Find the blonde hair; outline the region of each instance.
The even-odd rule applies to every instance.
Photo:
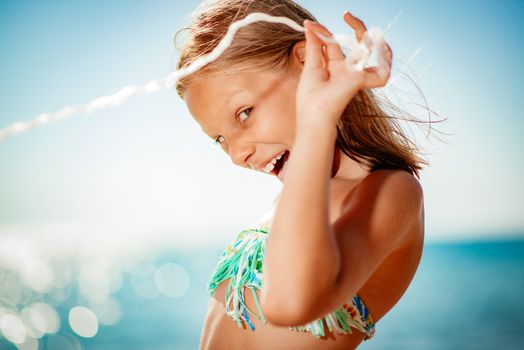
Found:
[[[366,166],[372,171],[380,169],[403,169],[418,177],[422,164],[429,165],[426,160],[418,156],[419,148],[404,132],[394,116],[406,114],[384,97],[379,98],[372,90],[361,90],[348,104],[337,124],[338,135],[336,142],[337,147],[350,158]],[[236,34],[233,42],[218,59],[210,63],[194,74],[179,80],[176,84],[176,92],[183,100],[185,89],[193,80],[203,76],[207,78],[215,74],[221,75],[234,74],[244,71],[277,71],[287,68],[291,60],[293,47],[296,43],[305,39],[305,34],[294,30],[283,24],[264,22],[257,22],[239,30]],[[201,3],[193,14],[190,27],[180,29],[175,36],[175,46],[178,34],[188,30],[189,36],[181,49],[177,69],[186,67],[198,58],[212,51],[224,36],[231,24],[254,12],[261,12],[276,16],[286,16],[302,26],[304,19],[318,21],[311,13],[291,0],[209,0]]]

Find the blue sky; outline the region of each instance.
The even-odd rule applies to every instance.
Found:
[[[0,144],[0,234],[18,231],[34,232],[58,225],[68,228],[109,225],[122,234],[132,231],[164,235],[182,242],[188,234],[204,234],[207,241],[221,240],[255,221],[268,209],[281,184],[277,179],[235,166],[200,130],[174,91],[164,89],[152,95],[135,97],[119,107],[76,117],[13,137]],[[518,235],[524,233],[524,184],[523,140],[520,134],[524,128],[521,81],[524,76],[520,67],[524,57],[521,43],[524,32],[522,2],[483,1],[473,2],[438,1],[298,1],[335,33],[348,32],[340,16],[346,8],[363,19],[369,27],[385,27],[402,9],[402,15],[386,35],[399,68],[418,47],[427,45],[411,64],[414,73],[421,73],[420,84],[431,108],[448,120],[434,126],[453,135],[444,138],[450,145],[434,142],[428,158],[432,165],[422,172],[426,212],[426,236],[428,240],[473,239],[489,236]],[[186,23],[190,12],[199,1],[111,1],[0,2],[0,50],[3,54],[0,69],[0,127],[69,105],[86,103],[97,97],[113,93],[125,85],[142,83],[169,74],[174,67],[177,55],[173,45],[173,34]]]

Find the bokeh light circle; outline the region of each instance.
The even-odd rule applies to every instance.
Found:
[[[44,333],[50,334],[58,332],[60,325],[60,319],[58,314],[56,310],[48,304],[44,303],[34,303],[28,307],[32,310],[28,314],[29,320],[32,326],[37,331]]]
[[[23,343],[17,344],[14,345],[20,350],[38,350],[39,346],[39,340],[28,336]]]
[[[77,306],[72,308],[69,312],[68,318],[71,329],[78,335],[86,338],[90,338],[96,335],[98,331],[98,320],[95,314],[89,309],[85,307],[81,306]]]
[[[47,349],[60,350],[77,350],[78,348],[77,344],[74,343],[70,338],[60,334],[54,334],[47,339]]]
[[[178,264],[172,263],[166,263],[161,266],[156,270],[155,275],[155,282],[160,292],[169,297],[176,298],[183,296],[187,291],[190,285],[190,278],[185,268]]]
[[[147,263],[148,264],[140,264],[133,269],[131,278],[130,282],[136,294],[145,299],[151,299],[155,298],[159,295],[159,291],[156,285],[155,278],[155,266],[151,264]]]
[[[6,339],[11,342],[15,344],[19,344],[23,343],[26,339],[26,335],[25,328],[22,322],[18,316],[14,314],[10,313],[5,313],[7,314],[2,315],[0,319],[0,328],[1,332]]]
[[[97,317],[100,325],[113,325],[119,322],[121,318],[122,314],[122,309],[120,303],[114,298],[111,297],[102,303],[96,304],[90,304],[90,307]]]

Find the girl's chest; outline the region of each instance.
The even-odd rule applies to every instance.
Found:
[[[249,313],[249,318],[254,328],[254,332],[244,321],[240,326],[226,314],[226,308],[231,310],[233,306],[227,305],[226,292],[229,279],[225,279],[217,288],[210,301],[201,336],[200,349],[247,349],[256,350],[271,349],[278,350],[291,349],[312,350],[321,348],[326,350],[345,349],[352,349],[362,342],[365,335],[355,330],[351,335],[342,335],[335,332],[329,332],[325,324],[325,331],[326,335],[320,338],[316,338],[309,332],[301,332],[292,330],[287,327],[276,326],[262,320]],[[254,297],[251,289],[246,287],[244,291],[244,301],[247,308],[257,315],[259,315]],[[255,291],[260,300],[260,290]]]
[[[331,348],[324,340],[329,339],[338,341],[332,344],[334,349],[344,345],[347,349],[355,346],[363,340],[364,334],[355,331],[351,336],[327,332],[325,337],[318,339],[308,332],[299,332],[291,330],[287,327],[277,327],[261,320],[256,298],[260,302],[260,290],[243,287],[243,297],[246,307],[256,315],[248,312],[249,319],[255,329],[254,333],[244,321],[239,328],[235,321],[226,316],[226,310],[233,310],[234,304],[232,299],[228,305],[227,290],[230,280],[225,278],[217,287],[211,299],[203,330],[201,342],[204,349],[206,343],[217,345],[222,337],[218,334],[227,335],[230,341],[240,342],[234,345],[229,343],[230,348],[236,348],[237,345],[255,349],[262,338],[267,349],[268,343],[274,343],[272,349],[277,349],[284,344],[299,344],[301,349],[317,348],[321,346],[327,349]],[[331,187],[332,194],[330,198],[330,222],[334,222],[339,217],[344,200],[353,187],[347,186]],[[232,288],[230,294],[234,293]]]

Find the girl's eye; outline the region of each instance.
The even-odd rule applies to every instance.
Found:
[[[250,112],[254,109],[251,107],[246,109],[245,109],[239,113],[237,117],[239,117],[240,117],[241,122],[242,123],[249,117],[248,112]],[[220,135],[214,140],[213,145],[216,146],[220,145],[223,141],[224,140],[223,136]],[[246,113],[247,117],[243,118],[241,118],[240,116],[245,113]]]
[[[221,136],[219,136],[214,140],[213,145],[215,146],[219,146],[223,140],[224,139],[223,136],[219,135]]]
[[[248,112],[251,112],[253,108],[251,107],[249,108],[248,108],[242,111],[237,115],[240,116],[244,113]],[[243,120],[241,117],[241,123],[242,123],[249,117],[245,117]],[[248,114],[250,113],[246,113]]]

